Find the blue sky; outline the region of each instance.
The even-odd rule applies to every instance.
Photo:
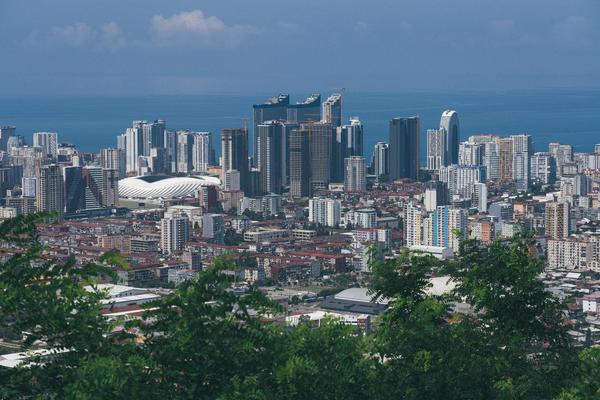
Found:
[[[301,0],[229,0],[207,1],[173,0],[0,0],[0,93],[7,95],[90,95],[161,94],[307,92],[312,88],[329,89],[344,87],[354,91],[478,91],[516,89],[600,87],[600,1],[596,0]]]

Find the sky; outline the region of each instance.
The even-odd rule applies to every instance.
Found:
[[[125,95],[230,93],[235,94],[291,92],[310,92],[312,88],[334,89],[343,87],[356,92],[449,91],[490,91],[555,88],[600,88],[600,0],[590,0],[215,0],[0,0],[0,95]]]

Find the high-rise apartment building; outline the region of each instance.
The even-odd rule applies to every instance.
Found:
[[[440,130],[445,131],[447,136],[445,141],[446,147],[446,165],[454,164],[458,164],[458,155],[460,139],[460,130],[458,114],[455,110],[447,110],[442,113],[440,121]]]
[[[426,211],[431,212],[435,210],[438,206],[449,205],[449,192],[448,188],[447,183],[439,181],[429,181],[426,185],[424,195],[424,205]]]
[[[276,121],[267,121],[257,126],[257,151],[255,155],[257,164],[259,171],[259,191],[263,194],[270,193],[281,194],[283,182],[282,177],[282,172],[284,168],[282,161],[282,149],[283,123]]]
[[[190,233],[190,221],[187,215],[183,212],[174,212],[172,213],[166,213],[160,224],[161,228],[161,248],[164,254],[171,254],[176,251],[184,248],[186,242],[189,241]]]
[[[64,212],[65,204],[65,196],[63,174],[60,166],[54,164],[45,166],[38,169],[36,179],[37,186],[36,191],[36,199],[38,212],[57,212],[61,214]]]
[[[390,121],[389,128],[389,161],[390,179],[409,178],[413,180],[417,180],[419,176],[419,153],[420,131],[419,116],[407,118],[395,118]]]
[[[118,176],[120,180],[126,177],[126,159],[125,150],[118,148],[109,148],[101,150],[100,159],[100,165],[104,168],[117,170]]]
[[[558,239],[567,238],[570,233],[570,208],[568,203],[563,201],[564,202],[548,202],[545,206],[545,232],[547,237],[554,239]]]
[[[135,174],[137,175],[139,164],[139,158],[143,153],[143,133],[140,127],[127,128],[127,129],[124,135],[124,139],[120,139],[124,142],[126,157],[126,169],[127,173]]]
[[[312,122],[314,123],[302,124],[302,128],[308,131],[309,142],[310,166],[311,172],[310,174],[312,189],[325,189],[331,181],[331,163],[333,139],[332,128],[330,124],[319,122]]]
[[[513,135],[509,138],[512,140],[513,169],[513,177],[514,185],[517,190],[528,191],[530,186],[530,158],[533,151],[533,144],[531,135],[523,134],[518,135]]]
[[[556,166],[556,177],[562,177],[563,173],[563,166],[564,166],[573,162],[573,149],[571,144],[549,143],[549,152],[555,160]]]
[[[485,151],[485,144],[481,143],[475,143],[467,141],[460,143],[459,148],[459,155],[458,164],[461,165],[471,166],[480,165],[484,165]]]
[[[389,172],[389,145],[384,142],[378,142],[374,147],[371,164],[371,173],[377,177],[377,179],[387,179]]]
[[[327,98],[325,102],[323,102],[323,122],[331,124],[334,128],[341,126],[342,122],[342,98],[341,94],[333,94]]]
[[[424,212],[420,207],[408,202],[405,208],[404,223],[404,227],[405,243],[406,247],[417,246],[422,245],[423,239],[423,224]]]
[[[439,180],[447,184],[449,191],[451,195],[457,195],[465,199],[471,199],[472,197],[474,185],[476,183],[485,182],[485,168],[482,166],[462,166],[454,164],[446,167],[442,167],[439,171]]]
[[[536,152],[531,158],[531,180],[534,182],[540,183],[545,185],[549,184],[553,184],[556,178],[556,159],[548,152]]]
[[[353,192],[354,191],[362,191],[366,190],[366,171],[365,158],[361,156],[352,156],[345,159],[345,170],[344,185],[345,191]]]
[[[424,241],[426,245],[440,247],[446,247],[451,249],[455,252],[459,250],[460,244],[466,236],[467,217],[465,210],[446,206],[438,206],[434,212],[427,218],[429,222],[423,225],[431,230],[426,229]]]
[[[436,130],[431,130],[427,130],[427,169],[431,171],[438,171],[441,167],[446,165],[446,153],[447,155],[446,142],[447,136],[446,131],[442,129]]]
[[[33,134],[33,146],[41,148],[44,157],[54,158],[55,159],[58,155],[58,140],[57,133],[53,132],[37,132]]]
[[[290,130],[289,139],[289,168],[290,190],[290,194],[292,198],[306,197],[310,197],[312,193],[311,181],[311,161],[310,150],[309,131],[304,127]]]
[[[330,227],[334,227],[338,226],[341,220],[341,201],[334,199],[314,198],[309,200],[309,214],[308,218],[310,222],[328,226]]]
[[[221,164],[223,172],[230,170],[237,170],[240,174],[241,190],[246,192],[249,184],[248,142],[248,130],[245,128],[234,128],[230,129],[223,129],[221,132],[221,152],[222,150]]]
[[[472,200],[472,206],[476,208],[481,213],[486,213],[487,211],[488,192],[487,187],[485,183],[480,182],[480,183],[473,183]]]
[[[191,165],[194,172],[204,173],[208,171],[208,166],[212,164],[214,156],[214,152],[212,144],[212,132],[191,132],[192,139],[191,160]]]

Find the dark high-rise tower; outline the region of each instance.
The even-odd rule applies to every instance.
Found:
[[[249,180],[248,151],[248,130],[245,128],[234,128],[230,129],[224,129],[221,131],[222,171],[223,174],[230,170],[237,170],[240,174],[241,189],[247,191]]]
[[[75,166],[64,167],[65,206],[65,211],[69,213],[84,209],[85,207],[85,186],[81,167]]]
[[[312,193],[311,188],[311,175],[310,154],[309,131],[303,128],[292,129],[289,133],[289,168],[290,190],[290,195],[295,198],[302,197],[310,197]]]
[[[262,193],[273,193],[280,194],[282,185],[282,174],[284,167],[282,163],[282,146],[283,124],[278,121],[268,121],[257,126],[257,131],[258,135],[256,159],[259,171],[259,191]]]
[[[409,178],[417,181],[419,174],[419,152],[420,130],[419,117],[416,116],[407,118],[395,118],[390,121],[389,130],[389,165],[390,179]]]
[[[320,94],[313,94],[303,101],[296,104],[289,105],[287,111],[287,120],[291,122],[301,123],[310,122],[316,122],[321,121],[321,98]]]
[[[458,115],[456,111],[451,110],[445,110],[442,114],[440,122],[440,129],[443,129],[446,133],[446,146],[445,165],[458,164],[458,158],[460,139],[460,131]]]
[[[253,105],[253,148],[255,157],[258,149],[257,145],[258,133],[258,125],[259,125],[267,121],[283,121],[287,120],[287,111],[289,104],[289,94],[281,94],[269,99],[262,104],[257,104]]]
[[[331,162],[332,154],[333,134],[332,125],[320,122],[313,122],[315,123],[302,124],[302,128],[308,130],[309,134],[310,156],[311,180],[313,189],[325,189],[331,181]]]

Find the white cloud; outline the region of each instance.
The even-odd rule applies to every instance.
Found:
[[[151,29],[160,43],[165,44],[174,41],[191,41],[200,42],[204,44],[210,44],[216,42],[225,42],[234,44],[238,42],[248,35],[256,32],[257,28],[246,25],[228,25],[216,16],[207,16],[200,10],[192,10],[183,12],[167,17],[160,15],[153,16],[151,20]]]
[[[100,43],[103,47],[114,50],[120,48],[124,47],[127,43],[122,30],[118,24],[114,22],[110,22],[102,25],[101,30],[101,36]]]
[[[74,24],[61,27],[52,27],[50,34],[50,39],[53,41],[68,45],[74,47],[79,47],[88,43],[96,34],[90,26],[81,22],[79,22]]]
[[[585,45],[591,42],[590,36],[592,36],[591,27],[587,19],[579,16],[570,16],[565,19],[557,23],[554,27],[554,32],[559,41],[565,44],[572,45]]]

